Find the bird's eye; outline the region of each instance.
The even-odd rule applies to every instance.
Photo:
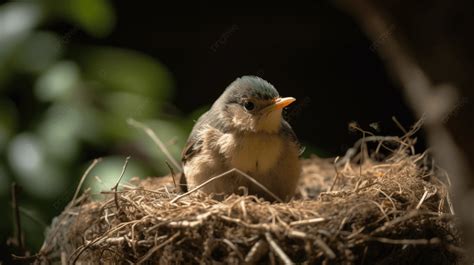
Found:
[[[244,104],[244,108],[249,111],[253,110],[255,108],[255,104],[254,103],[250,101],[246,101]]]

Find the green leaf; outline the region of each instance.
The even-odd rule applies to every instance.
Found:
[[[35,87],[35,91],[38,98],[44,101],[49,101],[65,99],[70,98],[73,93],[74,87],[78,84],[80,77],[79,70],[77,66],[74,62],[67,61],[63,61],[56,64],[42,75],[38,80]]]
[[[134,51],[116,48],[108,48],[85,48],[79,56],[85,71],[86,77],[98,81],[104,85],[106,89],[135,93],[147,97],[151,102],[167,100],[170,96],[173,86],[172,78],[168,70],[161,64],[151,57],[141,53]]]
[[[66,1],[62,0],[45,0],[45,8],[51,13],[64,19],[68,20],[93,36],[98,37],[103,37],[111,32],[115,25],[116,17],[112,6],[108,0],[70,0]]]
[[[39,73],[50,66],[55,61],[59,58],[62,49],[60,41],[56,34],[49,32],[35,32],[27,37],[20,46],[13,61],[17,69],[28,72],[35,73]]]

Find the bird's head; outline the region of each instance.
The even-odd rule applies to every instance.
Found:
[[[246,132],[259,132],[272,133],[277,132],[280,128],[282,120],[282,109],[295,101],[295,98],[289,97],[281,98],[272,84],[256,76],[244,76],[237,79],[232,83],[228,87],[225,91],[212,107],[217,111],[219,119],[224,123],[227,128],[234,130]]]

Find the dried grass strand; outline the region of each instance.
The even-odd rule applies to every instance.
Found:
[[[139,122],[132,118],[130,118],[126,120],[128,124],[136,128],[138,128],[144,131],[159,148],[165,155],[169,161],[171,161],[175,168],[181,172],[183,172],[183,170],[181,166],[177,161],[171,154],[166,146],[151,128],[140,122]]]
[[[172,198],[171,203],[175,203],[176,202],[184,197],[188,196],[193,193],[212,182],[219,179],[227,176],[235,172],[238,173],[252,182],[272,197],[279,202],[283,203],[283,200],[276,195],[267,188],[262,184],[247,174],[240,170],[236,168],[234,168],[211,178],[202,183],[185,193],[181,194],[177,196],[173,199]]]
[[[142,264],[148,260],[154,253],[165,246],[169,244],[177,238],[180,234],[180,232],[178,232],[176,233],[168,239],[162,243],[150,249],[145,256],[144,256],[136,263],[138,264]]]
[[[355,264],[363,260],[367,264],[379,264],[381,256],[373,253],[398,253],[407,261],[411,252],[391,251],[409,244],[415,249],[429,242],[430,247],[419,253],[441,253],[453,263],[461,252],[456,250],[461,242],[457,232],[456,221],[449,208],[448,185],[437,179],[436,172],[427,167],[425,154],[411,155],[405,145],[398,145],[398,149],[381,161],[372,161],[369,155],[363,158],[361,167],[353,161],[340,166],[334,165],[334,160],[315,158],[303,161],[303,177],[299,187],[297,197],[286,203],[271,203],[251,195],[229,195],[220,201],[202,192],[194,192],[192,196],[180,194],[173,187],[171,176],[161,179],[130,180],[130,185],[121,185],[121,191],[103,192],[104,198],[94,201],[87,191],[76,201],[76,206],[69,209],[56,219],[44,245],[46,249],[38,254],[35,258],[59,263],[61,252],[65,252],[70,261],[76,260],[82,263],[132,263],[191,264],[216,262],[226,264],[281,264],[294,262],[312,264]],[[331,192],[325,192],[333,183],[336,170],[340,175]],[[120,212],[116,211],[114,194],[120,202]],[[179,231],[181,235],[163,244]]]
[[[76,199],[84,182],[86,178],[92,170],[102,159],[101,158],[97,158],[93,160],[93,161],[86,170],[82,176],[78,185],[76,188],[76,190],[72,199],[67,208],[69,208],[74,205],[75,205],[76,201]]]
[[[283,264],[287,265],[291,265],[294,264],[294,263],[281,248],[274,240],[269,232],[265,233],[265,237],[269,245],[271,250],[282,260]]]

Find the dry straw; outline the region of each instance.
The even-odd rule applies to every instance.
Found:
[[[144,179],[134,179],[120,190],[106,191],[104,199],[95,202],[87,191],[73,201],[52,223],[43,246],[36,258],[38,263],[56,262],[84,264],[89,263],[185,264],[291,264],[295,263],[314,264],[452,264],[460,261],[462,250],[448,193],[448,181],[438,176],[438,170],[432,165],[427,153],[413,154],[414,132],[410,131],[404,137],[371,137],[360,141],[343,159],[329,160],[315,157],[303,161],[303,175],[295,198],[287,203],[271,203],[255,197],[231,195],[220,202],[198,190],[181,197],[171,177]],[[375,142],[374,150],[366,143],[370,140]],[[386,154],[380,159],[383,149]]]

